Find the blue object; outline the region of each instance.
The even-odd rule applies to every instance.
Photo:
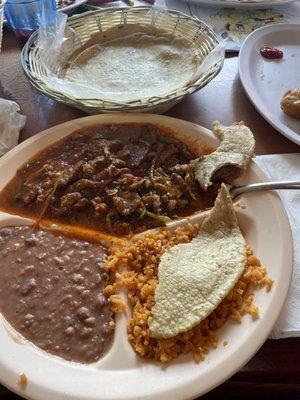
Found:
[[[46,28],[54,24],[56,20],[57,13],[56,2],[55,0],[7,0],[4,9],[4,14],[9,26],[12,28],[21,46],[26,42],[30,35],[42,25]]]

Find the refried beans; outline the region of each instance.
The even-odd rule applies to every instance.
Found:
[[[91,243],[72,238],[59,236],[40,229],[36,231],[27,226],[14,226],[0,229],[0,310],[7,321],[28,340],[45,351],[70,361],[85,363],[95,362],[104,354],[112,339],[112,330],[110,325],[112,318],[107,299],[103,294],[103,289],[108,285],[108,276],[104,270],[105,250],[101,245]]]

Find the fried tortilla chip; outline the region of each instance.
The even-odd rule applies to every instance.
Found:
[[[228,294],[242,274],[246,265],[246,246],[245,241],[240,231],[229,193],[225,185],[223,183],[213,208],[204,220],[199,233],[190,243],[176,245],[164,253],[161,259],[158,270],[158,283],[155,294],[155,304],[148,322],[152,338],[168,338],[189,330],[198,324],[210,314]]]
[[[212,180],[217,171],[219,171],[222,167],[222,173],[226,173],[226,168],[231,167],[231,174],[234,166],[235,173],[246,169],[254,153],[255,142],[254,137],[250,129],[245,126],[243,122],[239,122],[227,127],[222,125],[217,120],[213,125],[213,129],[220,139],[221,142],[216,151],[194,162],[195,170],[195,175],[201,186],[205,190],[212,184]]]

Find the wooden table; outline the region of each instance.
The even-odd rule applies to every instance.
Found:
[[[254,132],[256,140],[256,154],[263,154],[299,152],[299,147],[275,131],[256,111],[247,98],[238,77],[237,66],[237,56],[226,58],[224,67],[220,74],[206,87],[198,93],[191,96],[173,108],[168,115],[187,120],[209,128],[213,121],[217,119],[224,124],[230,124],[235,121],[243,120]],[[277,398],[300,399],[300,338],[296,339],[268,340],[251,360],[244,367],[225,383],[201,398],[205,400],[228,399],[273,399]],[[0,58],[1,83],[0,90],[0,97],[17,101],[22,111],[27,117],[27,123],[20,136],[20,142],[39,132],[54,125],[73,119],[84,116],[83,112],[56,102],[31,87],[23,73],[20,64],[20,52],[11,34],[7,31],[4,36],[3,49]],[[21,399],[0,385],[0,399],[11,400]]]

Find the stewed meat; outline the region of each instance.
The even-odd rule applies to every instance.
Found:
[[[201,207],[208,208],[214,200],[214,194],[201,192],[195,178],[190,162],[194,157],[185,144],[166,135],[162,129],[152,124],[118,124],[103,126],[94,131],[75,133],[49,147],[20,168],[16,176],[0,194],[0,208],[12,211],[17,211],[30,216],[38,216],[47,204],[46,217],[53,219],[62,219],[68,223],[74,223],[112,232],[118,235],[134,232],[161,225],[183,212]]]
[[[138,167],[145,159],[149,150],[150,146],[149,144],[139,144],[141,145],[135,144],[129,144],[125,146],[124,147],[123,151],[128,153],[127,161],[129,167]]]
[[[132,214],[140,205],[141,203],[141,199],[138,193],[133,191],[129,191],[121,194],[123,195],[121,196],[117,196],[117,195],[112,197],[114,205],[119,213],[124,216]]]

